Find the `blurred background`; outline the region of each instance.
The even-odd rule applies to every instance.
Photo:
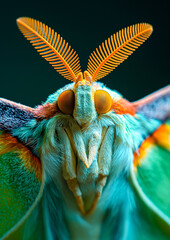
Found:
[[[60,1],[42,1],[8,1],[1,3],[0,11],[1,27],[1,58],[0,66],[1,76],[0,97],[6,98],[32,107],[41,103],[46,100],[47,96],[63,86],[69,82],[57,73],[48,62],[43,59],[23,36],[18,29],[16,23],[16,18],[24,16],[31,17],[41,21],[51,27],[63,37],[76,51],[79,55],[82,71],[86,70],[89,54],[112,34],[123,28],[136,23],[145,22],[149,23],[153,25],[154,31],[150,38],[131,56],[109,75],[102,80],[107,87],[114,89],[122,93],[124,97],[131,101],[134,101],[165,86],[169,83],[170,53],[170,18],[168,2],[164,0],[158,1],[138,1],[134,0],[110,1]]]

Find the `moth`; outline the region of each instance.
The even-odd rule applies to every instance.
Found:
[[[170,239],[170,142],[169,138],[170,130],[170,85],[135,102],[130,102],[117,92],[108,88],[98,81],[110,73],[121,63],[149,37],[153,30],[151,25],[146,23],[136,24],[121,30],[114,34],[103,43],[90,55],[86,72],[82,73],[78,55],[59,34],[45,24],[30,18],[23,17],[16,20],[21,31],[43,58],[49,62],[60,75],[73,82],[54,92],[41,106],[32,108],[4,99],[0,97],[0,238],[7,240],[57,240],[64,240],[111,239],[115,240]]]

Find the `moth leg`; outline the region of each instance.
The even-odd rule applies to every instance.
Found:
[[[107,129],[105,127],[103,130],[102,136],[103,134],[102,143],[99,152],[98,160],[99,174],[98,178],[96,182],[96,188],[93,202],[92,206],[88,212],[89,215],[95,208],[102,193],[104,187],[106,183],[107,177],[109,175],[111,163],[113,149],[114,133],[114,127],[112,126]]]
[[[79,187],[79,185],[76,178],[72,179],[68,179],[66,180],[69,188],[73,193],[76,200],[78,206],[82,214],[85,214],[84,204],[81,191]]]
[[[89,214],[93,212],[93,211],[96,207],[98,202],[103,190],[104,185],[105,186],[107,178],[107,176],[104,176],[100,174],[97,181],[96,191],[94,197],[93,203],[91,207],[86,213],[87,214]]]
[[[58,131],[59,135],[62,145],[63,143],[64,153],[63,158],[64,160],[62,164],[63,174],[63,176],[66,181],[69,188],[72,192],[76,200],[78,206],[80,210],[83,214],[85,213],[84,206],[84,204],[81,191],[77,180],[76,169],[76,158],[71,145],[69,139],[65,130],[60,128],[59,133]]]

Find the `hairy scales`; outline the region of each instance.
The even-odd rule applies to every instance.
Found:
[[[142,139],[144,138],[158,126],[159,122],[154,120],[146,124],[143,118],[139,114],[138,118],[128,115],[119,115],[113,112],[108,112],[93,119],[90,124],[80,127],[76,120],[72,116],[60,114],[56,114],[53,118],[45,119],[40,122],[33,121],[21,128],[13,131],[14,135],[19,136],[22,141],[30,138],[30,145],[34,144],[35,151],[42,161],[45,173],[47,190],[43,198],[48,200],[44,200],[45,207],[50,210],[48,212],[49,223],[46,227],[50,229],[54,236],[59,236],[59,230],[54,224],[50,224],[51,221],[58,221],[53,217],[58,215],[58,209],[53,209],[53,205],[48,203],[50,201],[57,205],[59,200],[63,202],[61,213],[63,219],[62,224],[62,228],[67,232],[67,236],[71,235],[73,239],[87,239],[90,233],[92,239],[98,239],[101,234],[101,225],[104,219],[109,222],[109,219],[105,219],[106,213],[109,210],[116,226],[116,217],[117,213],[116,208],[121,209],[121,204],[125,204],[126,194],[128,194],[127,177],[130,165],[133,159],[133,153],[137,148]],[[73,164],[75,169],[71,178],[76,179],[79,187],[77,194],[82,196],[84,203],[85,210],[88,211],[93,204],[95,193],[101,186],[95,183],[100,175],[109,176],[106,180],[106,185],[93,212],[89,215],[82,217],[80,211],[73,193],[68,187],[67,181],[69,177],[63,169],[63,165],[67,157],[70,164],[74,158],[75,162]],[[91,166],[87,169],[81,159],[83,151],[86,158],[90,155],[91,147],[95,147],[92,153],[93,159]],[[93,87],[106,90],[114,97],[120,100],[121,96],[118,93],[106,88],[102,84],[98,83]],[[70,84],[62,89],[60,89],[46,101],[53,103],[53,98],[56,101],[58,94],[67,89],[73,89],[73,84]],[[124,190],[117,192],[117,182],[120,182],[120,188]],[[70,234],[66,228],[64,217],[69,227]],[[107,232],[112,230],[107,228]],[[35,144],[39,138],[38,144]],[[143,124],[145,124],[145,133],[144,128]],[[52,195],[56,195],[55,199]],[[88,221],[92,224],[87,224]],[[115,199],[113,203],[112,199]]]

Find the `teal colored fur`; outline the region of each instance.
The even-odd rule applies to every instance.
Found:
[[[23,187],[19,185],[17,189],[20,195],[21,201],[26,199],[27,204],[24,212],[32,205],[34,200],[37,196],[41,197],[39,201],[35,200],[35,206],[19,228],[9,234],[6,240],[11,240],[15,239],[20,240],[84,240],[88,239],[99,240],[168,240],[169,237],[168,232],[164,232],[161,226],[163,220],[157,221],[153,221],[153,217],[158,215],[150,205],[147,209],[144,200],[139,197],[133,186],[133,179],[130,180],[130,172],[133,162],[133,153],[137,151],[144,139],[154,132],[161,124],[160,120],[152,119],[149,120],[141,114],[134,116],[127,114],[117,114],[113,111],[99,115],[95,113],[95,108],[92,109],[92,113],[88,114],[89,110],[88,99],[86,97],[85,108],[86,112],[80,108],[79,110],[81,117],[81,121],[76,121],[73,116],[59,113],[49,119],[44,119],[40,121],[31,120],[23,126],[12,131],[12,135],[24,144],[28,146],[34,154],[41,159],[45,183],[42,194],[40,188],[40,184],[35,178],[34,173],[29,173],[29,180],[26,176],[22,177]],[[169,178],[169,164],[167,158],[168,152],[160,147],[154,146],[147,158],[138,169],[135,179],[138,182],[144,193],[162,211],[169,216],[170,210],[168,205],[169,201],[169,192],[164,189],[170,187]],[[85,207],[87,210],[93,201],[94,195],[96,188],[96,180],[99,173],[108,175],[107,181],[97,205],[92,214],[84,216],[80,212],[73,194],[68,187],[66,180],[67,176],[63,176],[63,166],[66,156],[70,157],[72,148],[65,131],[68,130],[72,137],[76,154],[77,173],[77,177],[83,196]],[[87,169],[81,159],[83,151],[88,157],[91,145],[97,147],[97,153],[91,166]],[[45,103],[54,103],[60,94],[67,89],[73,89],[74,84],[68,84],[64,88],[60,89],[55,93],[49,96]],[[122,97],[120,94],[107,88],[101,83],[94,83],[94,88],[102,89],[108,92],[113,98],[118,99]],[[98,166],[99,157],[108,159],[108,166],[103,169]],[[111,134],[106,132],[105,144],[102,149],[103,140],[101,140],[101,134],[104,128],[109,129]],[[85,124],[82,128],[83,114],[88,115],[89,120],[90,124]],[[25,173],[21,167],[21,175]],[[16,157],[14,163],[20,160]],[[30,189],[25,188],[30,184]],[[22,217],[23,212],[17,218]],[[13,190],[17,187],[16,183]],[[79,113],[77,111],[74,116]],[[166,198],[163,203],[164,196]],[[15,175],[20,174],[20,171]]]

